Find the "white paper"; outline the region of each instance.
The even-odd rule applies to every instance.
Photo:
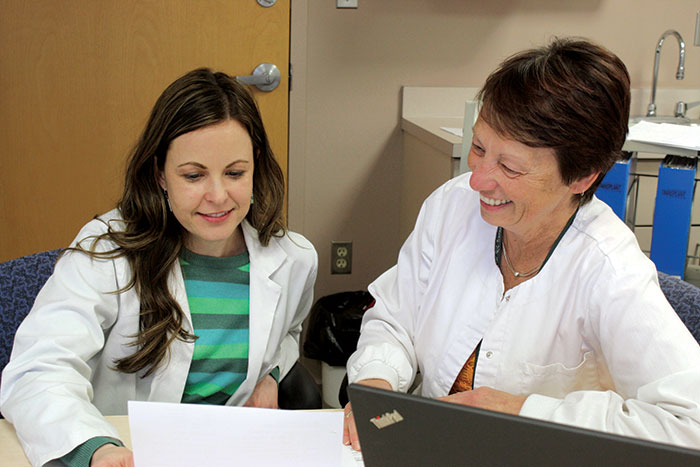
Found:
[[[204,405],[130,401],[128,409],[132,445],[136,467],[222,466],[241,465],[270,466],[324,466],[359,465],[355,463],[343,464],[346,456],[342,442],[343,411],[297,411]]]
[[[667,146],[690,149],[700,150],[700,126],[694,125],[681,125],[665,123],[654,123],[642,121],[629,128],[628,140],[649,143],[659,144]]]
[[[343,446],[343,460],[342,467],[365,467],[365,463],[362,459],[362,452],[356,451],[350,446]]]

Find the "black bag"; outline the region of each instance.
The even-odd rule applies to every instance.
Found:
[[[369,292],[363,291],[337,293],[320,298],[311,309],[308,322],[309,324],[303,348],[305,357],[323,361],[332,366],[345,366],[349,357],[356,349],[360,333],[361,321],[365,311],[374,305],[374,299]]]

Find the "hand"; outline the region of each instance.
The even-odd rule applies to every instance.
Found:
[[[471,391],[466,391],[438,398],[438,400],[470,406],[495,411],[516,415],[518,415],[526,399],[526,396],[516,396],[509,393],[483,386]]]
[[[128,448],[117,446],[113,444],[105,444],[99,448],[94,452],[90,462],[90,467],[134,467],[133,453]]]
[[[353,449],[357,451],[361,450],[358,436],[350,401],[345,405],[344,412],[343,443],[346,446],[351,444]],[[390,390],[392,390],[391,384],[387,381],[382,379],[366,379],[356,382],[359,384]]]
[[[267,374],[260,382],[258,382],[252,394],[244,406],[248,407],[267,408],[278,409],[278,387],[277,383],[273,377]]]

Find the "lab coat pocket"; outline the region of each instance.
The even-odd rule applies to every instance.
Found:
[[[584,389],[594,390],[601,388],[595,358],[592,352],[585,352],[581,363],[573,367],[568,367],[561,363],[555,363],[543,366],[525,362],[521,365],[521,381],[524,394],[539,394],[559,398],[571,392]]]

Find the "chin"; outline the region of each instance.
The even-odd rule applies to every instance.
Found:
[[[486,213],[483,209],[481,212],[481,216],[484,221],[489,224],[498,227],[498,226],[502,226],[502,222],[498,222],[498,216],[493,215],[493,213],[487,212]]]

